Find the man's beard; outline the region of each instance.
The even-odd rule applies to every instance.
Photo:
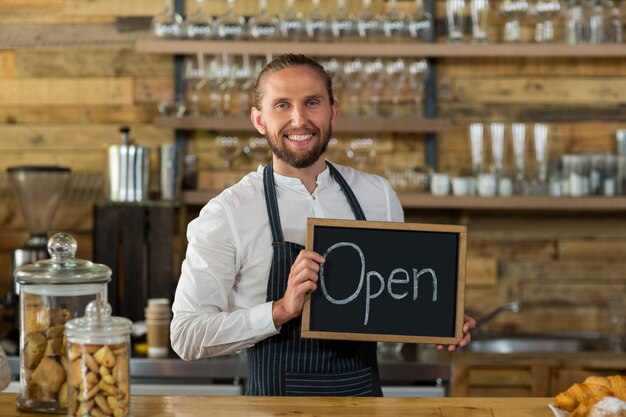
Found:
[[[286,131],[282,131],[272,139],[268,137],[266,137],[269,146],[272,152],[276,157],[293,167],[298,169],[307,168],[311,166],[326,152],[328,144],[332,134],[330,127],[322,138],[321,133],[319,129],[307,129],[307,133],[313,133],[318,139],[313,148],[308,152],[304,154],[299,154],[290,150],[285,146],[283,141],[288,141],[289,139],[283,139]]]

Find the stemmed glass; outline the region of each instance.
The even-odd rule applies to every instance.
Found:
[[[503,174],[504,150],[504,124],[499,122],[495,122],[490,124],[491,153],[493,160],[495,173],[498,178]]]
[[[411,62],[408,67],[409,77],[409,83],[413,89],[414,107],[412,113],[415,117],[419,118],[423,117],[423,100],[425,80],[428,75],[428,61],[424,59]]]
[[[261,137],[253,136],[248,139],[248,145],[244,147],[243,152],[247,155],[251,157],[253,161],[257,164],[264,164],[270,159],[271,153],[269,146],[265,137]]]
[[[465,0],[446,0],[446,14],[448,29],[448,37],[447,39],[449,43],[463,43],[465,28],[465,11],[466,5]]]
[[[538,20],[535,26],[535,30],[534,39],[536,43],[551,42],[554,40],[554,26],[553,19],[559,14],[561,7],[559,0],[537,0],[534,4],[531,12],[534,17]]]
[[[355,138],[350,141],[349,148],[347,152],[348,159],[353,159],[356,163],[358,169],[363,170],[370,158],[374,157],[376,155],[375,144],[375,140],[369,136],[365,138]]]
[[[229,40],[237,40],[245,37],[245,18],[241,15],[237,14],[235,10],[235,0],[227,0],[227,12],[215,20],[215,33],[220,39]]]
[[[154,17],[151,22],[151,27],[152,31],[157,37],[166,38],[179,38],[182,34],[183,20],[182,16],[174,11],[173,0],[164,0],[164,7],[163,11]]]
[[[256,78],[253,74],[250,61],[250,58],[248,54],[243,54],[241,66],[235,69],[234,80],[234,92],[237,98],[235,104],[236,114],[240,116],[245,116],[249,115],[251,104],[251,92]]]
[[[483,44],[487,43],[488,18],[489,12],[489,0],[471,0],[470,4],[472,25],[472,42],[478,44]]]
[[[305,19],[305,26],[308,38],[320,41],[328,40],[331,28],[329,19],[327,15],[320,7],[320,0],[312,0],[312,9]]]
[[[337,5],[338,5],[336,13],[331,17],[331,29],[333,37],[337,40],[344,41],[351,41],[358,36],[357,22],[354,16],[346,10],[346,0],[337,0]]]
[[[381,92],[384,85],[384,78],[383,63],[379,58],[366,62],[363,68],[364,77],[364,81],[369,92],[369,115],[374,116],[381,116]]]
[[[511,131],[513,150],[515,170],[515,177],[514,190],[515,194],[523,194],[525,187],[525,153],[526,125],[523,123],[512,123],[511,127]]]
[[[345,61],[342,68],[344,84],[346,88],[348,96],[348,114],[351,116],[358,116],[360,112],[359,109],[359,98],[363,82],[362,71],[363,65],[360,59],[357,58],[350,61]]]
[[[357,28],[360,39],[376,39],[380,37],[382,32],[382,23],[380,17],[372,10],[372,0],[363,0],[362,10],[357,14]]]
[[[540,123],[535,123],[533,126],[534,145],[537,174],[530,187],[529,194],[534,195],[545,195],[547,191],[547,150],[548,128],[546,124]]]
[[[407,79],[406,66],[406,62],[401,57],[392,61],[387,62],[385,67],[391,98],[390,108],[387,113],[392,117],[403,117],[403,107],[401,106],[402,94],[405,89]]]
[[[423,42],[426,42],[431,40],[433,36],[433,19],[431,14],[425,11],[423,0],[415,0],[415,9],[413,14],[409,21],[408,28],[411,38],[418,39]]]
[[[259,13],[256,15],[251,17],[248,23],[248,32],[251,38],[258,40],[265,40],[277,38],[279,34],[279,21],[276,16],[269,13],[267,9],[267,0],[259,0]]]
[[[218,155],[222,158],[224,164],[224,168],[227,170],[232,168],[234,159],[241,154],[242,148],[240,143],[240,139],[236,136],[217,136],[216,140],[217,151]]]
[[[206,78],[210,88],[210,93],[209,97],[210,105],[210,114],[214,116],[224,116],[223,95],[224,86],[228,83],[228,71],[227,62],[228,58],[224,53],[224,56],[217,55],[213,57],[208,64]]]
[[[213,18],[204,11],[204,0],[196,0],[196,9],[191,13],[187,17],[184,21],[184,26],[187,37],[192,38],[210,38],[212,35]]]
[[[384,36],[389,40],[398,40],[409,36],[407,15],[397,8],[397,0],[388,0],[389,3],[387,12],[381,17]]]
[[[296,41],[301,39],[305,33],[304,17],[302,13],[295,9],[294,4],[295,0],[287,0],[287,8],[279,17],[279,26],[281,35],[283,38]]]
[[[199,96],[201,91],[207,83],[207,77],[204,56],[202,53],[197,53],[195,63],[193,57],[186,57],[185,62],[184,80],[185,78],[190,103],[188,107],[192,116],[199,116],[200,114],[199,104],[200,98]]]
[[[472,170],[473,175],[476,176],[482,172],[483,168],[483,123],[473,123],[469,125],[470,148],[471,152]]]
[[[504,0],[500,5],[499,12],[505,19],[503,41],[507,43],[516,43],[521,41],[521,32],[520,21],[521,17],[527,15],[529,8],[528,0]]]

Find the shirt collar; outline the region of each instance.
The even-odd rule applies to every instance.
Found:
[[[303,186],[303,185],[300,179],[286,176],[274,172],[274,179],[277,184],[286,185],[296,185]],[[331,179],[330,170],[326,164],[326,168],[321,172],[318,175],[316,182],[318,186],[326,184]],[[264,166],[260,164],[257,169],[257,173],[263,174]]]

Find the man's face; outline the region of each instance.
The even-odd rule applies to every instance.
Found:
[[[251,118],[257,130],[267,138],[269,146],[276,157],[294,168],[306,168],[314,164],[325,152],[338,111],[337,105],[331,103],[324,83],[320,76],[307,66],[296,66],[277,71],[266,78],[262,86],[261,110],[253,108]]]

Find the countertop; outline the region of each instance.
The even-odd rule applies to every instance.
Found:
[[[549,417],[553,416],[547,405],[553,400],[549,398],[368,398],[342,397],[219,397],[197,396],[132,396],[131,401],[131,412],[133,417],[238,417],[242,416],[249,417],[293,416],[302,417],[366,417],[370,416],[419,417]],[[0,417],[41,417],[43,414],[19,412],[15,406],[16,394],[0,393]]]

